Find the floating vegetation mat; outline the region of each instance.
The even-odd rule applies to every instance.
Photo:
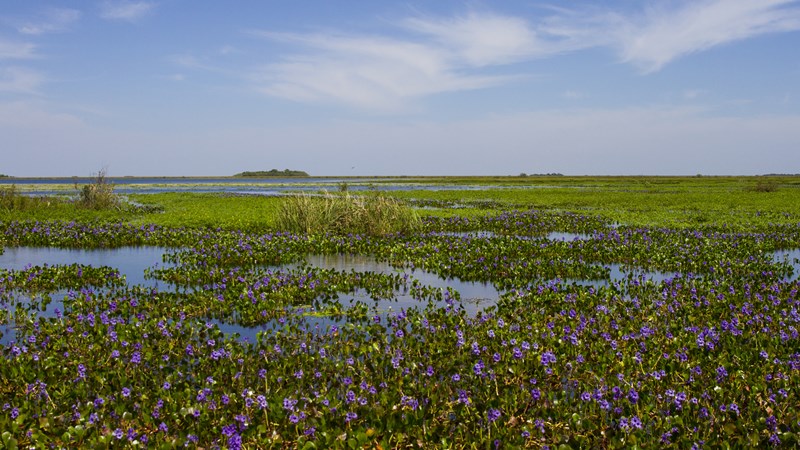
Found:
[[[800,284],[797,273],[800,226],[780,225],[736,232],[724,228],[680,229],[615,226],[593,217],[561,212],[516,211],[476,218],[425,219],[421,232],[385,236],[317,235],[63,222],[8,222],[0,224],[4,252],[0,257],[0,378],[0,447],[257,448],[583,448],[797,447],[800,428],[800,335]]]

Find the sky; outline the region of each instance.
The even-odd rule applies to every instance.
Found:
[[[0,0],[0,174],[15,176],[89,176],[103,169],[109,176],[219,176],[254,170],[293,169],[320,176],[416,175],[507,175],[550,173],[572,175],[747,175],[800,172],[800,0],[450,1],[298,0],[294,1],[122,0],[41,1]]]

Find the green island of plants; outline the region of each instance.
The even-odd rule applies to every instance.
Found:
[[[0,271],[0,392],[0,447],[5,448],[543,448],[796,448],[800,443],[800,279],[797,272],[800,243],[800,180],[796,177],[512,177],[424,179],[436,189],[416,188],[418,177],[406,189],[265,197],[205,193],[120,194],[78,187],[74,195],[31,197],[12,186],[0,190],[0,244],[5,251],[28,248],[117,249],[155,247],[164,249],[163,261],[145,272],[150,285],[128,283],[115,267],[75,264],[35,265]],[[455,289],[431,285],[423,275],[494,287],[499,297],[476,305]],[[318,268],[306,262],[311,255],[366,257],[392,270]],[[100,191],[114,199],[96,208],[84,202]],[[249,341],[233,330],[254,332]]]
[[[310,175],[304,171],[285,169],[282,172],[276,169],[272,169],[268,171],[246,171],[239,173],[235,174],[234,177],[307,177]]]

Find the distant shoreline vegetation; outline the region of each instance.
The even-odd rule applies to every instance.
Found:
[[[286,169],[282,171],[276,169],[272,169],[268,171],[247,171],[235,174],[234,177],[309,177],[308,173],[304,171],[292,170]]]

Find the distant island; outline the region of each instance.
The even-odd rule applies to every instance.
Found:
[[[287,169],[280,171],[276,169],[273,169],[268,171],[247,171],[235,174],[234,177],[309,177],[308,173],[304,171],[292,170]]]

